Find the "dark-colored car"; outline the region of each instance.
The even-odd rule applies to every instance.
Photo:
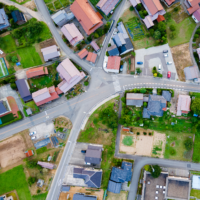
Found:
[[[168,50],[163,50],[163,53],[168,53]]]
[[[86,153],[86,150],[81,150],[81,153]]]

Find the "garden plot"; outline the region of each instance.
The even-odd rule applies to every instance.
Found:
[[[8,75],[9,74],[7,68],[6,64],[5,63],[4,58],[0,58],[0,78]]]

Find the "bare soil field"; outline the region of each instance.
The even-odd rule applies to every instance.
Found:
[[[32,1],[29,1],[24,4],[23,5],[23,6],[28,8],[32,10],[36,9],[36,6],[34,0],[30,0]]]
[[[16,135],[12,137],[7,139],[0,143],[0,166],[3,168],[5,168],[9,166],[19,162],[23,160],[26,156],[25,155],[25,151],[33,146],[33,143],[28,140],[26,142],[26,131],[24,131],[25,134],[22,137],[22,133]]]
[[[174,62],[175,62],[175,64],[178,75],[180,81],[185,81],[185,75],[183,69],[186,67],[191,66],[193,65],[192,60],[190,56],[189,45],[189,43],[185,43],[187,44],[184,44],[177,46],[171,48],[171,50]]]
[[[106,199],[107,200],[126,200],[128,195],[128,192],[126,191],[121,191],[120,194],[115,194],[111,192],[106,193],[108,194],[108,195]]]
[[[49,39],[39,43],[41,49],[44,48],[51,46],[56,45],[56,43],[54,39],[52,38],[50,39]]]
[[[55,127],[57,128],[61,128],[72,129],[72,124],[70,120],[66,117],[65,116],[61,116],[57,118],[56,117],[54,124]]]

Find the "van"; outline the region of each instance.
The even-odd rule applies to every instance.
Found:
[[[167,62],[167,65],[172,65],[172,62]]]

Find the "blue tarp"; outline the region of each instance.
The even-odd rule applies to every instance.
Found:
[[[2,123],[2,121],[0,117],[0,126]]]
[[[19,62],[16,63],[17,67],[18,66],[22,64]]]
[[[197,114],[193,114],[194,117],[198,117],[198,115]]]

